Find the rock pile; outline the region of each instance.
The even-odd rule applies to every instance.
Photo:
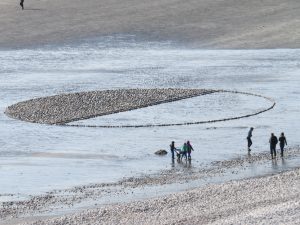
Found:
[[[13,118],[25,121],[46,124],[63,124],[78,120],[87,119],[95,117],[141,108],[158,104],[175,101],[215,92],[214,90],[192,89],[126,89],[114,90],[96,91],[64,94],[34,99],[18,103],[8,107],[5,112],[9,116]]]

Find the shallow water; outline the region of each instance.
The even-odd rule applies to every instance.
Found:
[[[125,177],[154,172],[161,169],[168,169],[172,167],[170,156],[158,157],[153,154],[157,149],[168,149],[169,144],[173,139],[180,147],[185,140],[190,140],[194,147],[192,166],[199,167],[216,160],[229,159],[241,154],[246,154],[246,136],[250,126],[256,127],[253,133],[253,152],[268,151],[269,133],[274,132],[278,135],[283,130],[286,134],[289,146],[299,145],[299,121],[300,49],[250,50],[211,50],[179,49],[168,43],[138,43],[124,39],[107,38],[74,46],[54,46],[36,49],[0,51],[0,111],[4,112],[5,108],[14,103],[32,98],[70,92],[124,88],[156,88],[168,87],[225,89],[252,92],[273,98],[277,103],[274,109],[258,116],[232,121],[208,124],[185,126],[143,128],[113,129],[52,126],[27,123],[11,119],[1,112],[0,116],[0,201],[25,198],[31,194],[43,193],[53,189],[94,182],[106,182],[115,181]],[[81,124],[109,124],[114,125],[125,124],[163,123],[202,120],[208,120],[241,115],[268,107],[271,103],[259,98],[239,95],[219,93],[147,108],[84,121],[75,122]],[[6,194],[17,194],[12,197]],[[298,164],[294,160],[292,165]]]

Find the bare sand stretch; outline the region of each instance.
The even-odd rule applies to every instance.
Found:
[[[84,38],[129,34],[145,40],[164,41],[173,41],[188,46],[202,48],[300,48],[300,0],[214,0],[187,0],[183,1],[175,0],[112,0],[108,1],[100,0],[35,0],[25,1],[25,10],[22,11],[17,1],[1,0],[0,5],[0,48],[13,47],[23,47],[74,41]]]
[[[65,225],[70,224],[74,225],[121,224],[184,224],[287,224],[300,224],[300,204],[299,200],[300,196],[300,169],[272,176],[239,181],[234,181],[226,183],[214,185],[210,185],[190,191],[171,195],[170,196],[124,204],[117,204],[86,211],[72,215],[65,216],[58,218],[35,222],[30,224],[37,225]]]

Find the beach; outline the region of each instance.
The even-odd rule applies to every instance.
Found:
[[[33,0],[24,2],[25,9],[21,10],[18,1],[2,0],[0,6],[0,51],[0,225],[17,225],[160,224],[299,224],[300,146],[299,136],[300,125],[298,121],[300,93],[300,2],[296,0],[215,0],[156,0],[152,1],[140,0],[110,1],[98,0]],[[284,157],[271,160],[268,140],[272,131],[277,135],[285,131],[288,142]],[[194,147],[191,161],[171,160],[169,145],[174,140],[178,149],[189,139]],[[247,153],[246,134],[254,126],[252,151]],[[169,152],[164,157],[153,154],[159,149]]]
[[[54,219],[29,223],[33,225],[55,225],[72,224],[76,225],[99,224],[200,224],[298,224],[300,221],[299,206],[299,200],[300,171],[299,169],[292,171],[267,177],[238,181],[234,181],[217,185],[211,185],[189,191],[171,195],[170,196],[125,204],[117,204]]]
[[[29,201],[11,202],[3,203],[0,211],[0,215],[3,220],[0,224],[6,225],[15,224],[112,224],[120,223],[125,224],[180,224],[184,223],[195,224],[252,224],[256,223],[293,224],[299,220],[298,215],[299,203],[297,199],[299,195],[299,169],[295,168],[291,171],[284,169],[283,164],[300,154],[300,149],[288,149],[284,158],[278,158],[272,161],[272,165],[280,169],[276,172],[258,177],[250,177],[246,179],[237,179],[238,176],[243,174],[253,166],[265,168],[265,164],[269,163],[270,158],[269,154],[254,154],[226,161],[215,162],[213,168],[190,170],[189,174],[179,171],[175,174],[170,170],[153,175],[140,177],[134,177],[115,183],[85,185],[63,190],[56,190],[40,196],[33,197]],[[161,193],[159,197],[139,197],[138,193],[154,192],[149,187],[155,188],[156,193],[161,192],[168,185],[184,183],[208,179],[212,180],[204,183],[198,183],[198,186],[187,191],[180,191],[176,193],[166,194]],[[224,181],[215,183],[213,179],[223,176]],[[83,205],[76,209],[76,205],[83,202],[88,203],[89,207]],[[101,204],[101,200],[106,198],[107,202]]]
[[[227,49],[296,48],[300,46],[299,22],[300,18],[299,13],[300,3],[296,0],[263,0],[243,1],[232,0],[226,1],[190,0],[182,2],[177,0],[157,0],[149,2],[145,0],[109,1],[102,1],[89,0],[85,1],[75,0],[63,0],[44,1],[34,0],[24,2],[26,10],[22,11],[18,3],[4,0],[0,4],[0,33],[6,34],[0,36],[0,48],[15,48],[27,46],[35,46],[47,44],[68,43],[73,41],[104,36],[111,36],[127,34],[135,35],[137,39],[148,41],[170,41],[190,47],[212,49]]]

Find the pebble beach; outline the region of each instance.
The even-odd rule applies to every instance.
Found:
[[[138,201],[127,204],[117,204],[103,207],[53,219],[50,219],[26,224],[37,225],[69,225],[109,224],[196,224],[296,224],[300,223],[300,206],[299,201],[300,193],[299,189],[300,181],[300,169],[272,176],[238,181],[234,181],[217,185],[211,185],[201,188],[160,198],[142,201]]]
[[[188,174],[179,171],[175,173],[171,170],[163,171],[154,175],[128,178],[115,183],[90,184],[63,190],[56,190],[49,192],[45,195],[35,196],[27,201],[11,202],[3,203],[0,209],[0,216],[4,222],[0,224],[24,224],[22,221],[31,221],[25,224],[107,224],[115,224],[118,220],[123,224],[147,224],[151,222],[155,224],[180,224],[185,221],[191,224],[214,224],[251,223],[257,222],[262,223],[268,223],[267,209],[274,207],[282,210],[279,221],[277,217],[277,211],[273,212],[272,217],[275,223],[291,223],[291,215],[297,216],[297,209],[298,205],[295,200],[300,193],[298,189],[300,169],[295,168],[288,172],[281,170],[278,175],[273,173],[256,178],[238,179],[214,184],[206,183],[187,191],[162,195],[161,197],[143,198],[139,200],[132,199],[123,203],[121,199],[129,193],[139,190],[147,191],[147,187],[156,187],[158,192],[164,185],[184,183],[192,181],[204,181],[209,178],[223,177],[227,174],[239,174],[249,167],[267,164],[271,155],[264,153],[245,156],[226,161],[217,161],[212,163],[211,167],[190,170]],[[92,200],[96,204],[88,209],[71,211],[64,216],[57,216],[63,212],[62,208],[71,209],[77,205]],[[271,163],[277,164],[281,161],[290,160],[300,155],[300,148],[295,149],[288,149],[284,159],[278,158]],[[101,198],[115,198],[120,198],[115,203],[97,204]],[[260,211],[257,215],[250,210]],[[44,215],[42,221],[38,215]],[[185,212],[178,215],[178,211]],[[287,210],[290,214],[284,214]]]
[[[86,0],[33,0],[24,2],[24,10],[20,9],[19,1],[1,0],[0,6],[0,45],[0,225],[87,225],[110,224],[216,224],[300,224],[300,143],[299,139],[300,63],[300,0],[229,0],[225,1],[197,0],[126,0],[122,1]],[[272,160],[269,151],[269,136],[271,132],[277,135],[284,131],[288,141],[284,156]],[[191,161],[171,160],[168,144],[173,140],[179,149],[189,139],[194,147]],[[252,152],[247,152],[246,138],[249,127],[254,127]],[[164,156],[154,155],[158,151],[166,151]]]

